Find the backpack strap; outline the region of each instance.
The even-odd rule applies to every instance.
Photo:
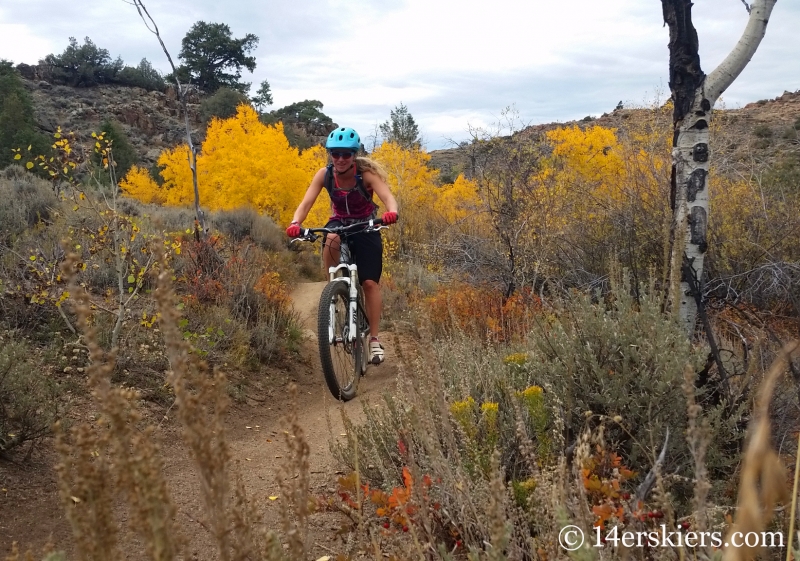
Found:
[[[332,201],[332,194],[334,186],[333,168],[333,164],[329,163],[326,168],[326,172],[323,184],[329,196]]]
[[[356,187],[365,199],[369,201],[374,205],[374,202],[372,202],[372,197],[368,193],[364,184],[363,179],[361,173],[357,173],[355,177],[356,179]]]

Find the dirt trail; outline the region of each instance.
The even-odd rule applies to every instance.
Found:
[[[317,308],[320,293],[325,283],[301,283],[294,288],[292,298],[303,325],[304,335],[299,358],[289,371],[276,374],[262,382],[266,389],[262,395],[249,396],[246,404],[234,404],[227,418],[228,441],[232,456],[239,465],[249,497],[258,503],[268,528],[280,529],[279,502],[268,499],[279,494],[277,479],[284,457],[285,416],[291,406],[286,386],[292,382],[296,384],[298,417],[310,448],[311,493],[315,495],[334,491],[338,466],[330,450],[330,443],[343,435],[341,409],[353,420],[361,419],[364,401],[377,405],[383,392],[393,392],[399,369],[394,343],[407,340],[385,333],[386,363],[377,367],[370,366],[360,383],[358,397],[345,404],[334,400],[326,386],[320,369],[316,337]],[[61,548],[71,542],[69,528],[59,504],[53,469],[54,455],[49,453],[38,461],[34,476],[23,466],[12,466],[0,479],[0,484],[8,491],[0,492],[0,557],[8,552],[12,541],[39,547],[52,535]],[[201,522],[203,509],[196,470],[176,426],[166,422],[163,427],[162,449],[166,476],[178,510],[178,524],[192,546],[188,559],[215,560],[215,550],[209,534]],[[310,540],[312,560],[342,548],[334,536],[344,523],[341,515],[329,512],[311,515],[310,524]],[[126,549],[128,559],[142,559],[141,550],[133,543]],[[120,515],[123,521],[126,514],[121,508]]]

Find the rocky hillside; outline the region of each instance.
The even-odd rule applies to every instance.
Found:
[[[162,150],[185,141],[185,126],[174,90],[169,88],[165,93],[133,87],[103,85],[91,88],[77,88],[51,84],[31,75],[23,80],[34,101],[37,125],[45,132],[54,132],[59,125],[63,130],[75,132],[79,142],[89,148],[93,143],[90,132],[98,130],[103,120],[109,118],[120,123],[138,154],[141,165],[149,166],[154,164]],[[715,118],[726,131],[718,137],[715,149],[734,162],[768,162],[787,152],[797,153],[800,149],[798,134],[800,127],[800,91],[786,93],[774,99],[758,101],[737,109],[715,111]],[[532,136],[557,127],[575,125],[582,127],[597,125],[625,130],[627,122],[645,118],[646,109],[618,109],[596,118],[588,117],[578,121],[534,125],[519,133]],[[442,171],[445,179],[467,169],[467,157],[464,151],[457,148],[431,152],[431,164]],[[195,92],[189,96],[190,125],[194,142],[201,143],[205,130],[200,114],[201,97]],[[318,141],[323,138],[327,131],[321,131],[311,140]],[[312,133],[298,130],[295,135]]]
[[[800,155],[800,92],[787,92],[774,99],[757,101],[737,109],[716,108],[713,118],[719,126],[714,130],[719,132],[712,137],[712,148],[730,164],[739,166],[766,165],[789,154]],[[576,125],[582,128],[595,125],[623,130],[632,122],[648,119],[649,109],[623,109],[613,111],[596,118],[590,117],[575,121],[534,125],[523,130],[519,134],[532,137],[559,127]],[[449,179],[461,171],[468,171],[468,156],[466,150],[455,148],[431,152],[431,165],[443,171],[443,176]],[[671,127],[671,120],[666,121],[664,127]]]
[[[89,88],[76,88],[59,85],[52,85],[48,82],[24,79],[24,84],[33,99],[37,124],[43,131],[52,133],[60,126],[63,131],[75,132],[78,142],[88,147],[92,145],[91,132],[99,130],[102,120],[111,119],[121,124],[138,154],[141,165],[149,166],[154,164],[163,149],[185,141],[186,137],[185,125],[174,90],[168,89],[166,93],[154,91],[148,92],[141,88],[120,86],[100,86]],[[199,114],[200,99],[197,93],[189,96],[190,123],[194,142],[200,141],[204,130]]]

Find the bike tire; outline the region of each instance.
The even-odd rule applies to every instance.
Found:
[[[318,315],[318,341],[321,365],[326,383],[333,396],[342,401],[348,401],[355,397],[365,358],[364,353],[363,339],[357,335],[352,343],[348,341],[349,329],[349,287],[347,283],[334,281],[327,284],[321,294]],[[329,341],[330,328],[334,336],[334,342]],[[335,311],[331,315],[332,305]]]

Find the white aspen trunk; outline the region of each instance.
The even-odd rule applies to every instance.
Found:
[[[736,45],[722,63],[708,76],[706,88],[707,95],[713,104],[738,76],[750,61],[764,37],[769,19],[777,0],[755,0],[750,7],[750,15],[744,31]]]
[[[707,249],[708,199],[708,176],[710,155],[708,126],[714,106],[720,96],[738,76],[753,56],[765,34],[770,14],[777,0],[755,0],[751,6],[749,20],[743,33],[737,44],[727,57],[697,88],[688,111],[675,121],[675,131],[673,151],[673,183],[675,191],[673,225],[674,238],[671,262],[674,271],[683,269],[684,264],[689,266],[681,274],[679,293],[672,302],[678,306],[678,315],[689,336],[694,332],[698,310],[692,285],[692,276],[702,286],[704,259]]]
[[[703,110],[703,87],[697,91],[690,113],[675,125],[677,135],[672,154],[676,186],[674,216],[674,231],[676,235],[673,246],[672,267],[679,272],[684,264],[684,259],[688,261],[695,279],[702,279],[704,258],[707,248],[708,191],[707,186],[709,163],[709,132],[707,121],[711,113],[711,109]],[[678,305],[679,318],[689,334],[693,333],[697,314],[697,305],[691,285],[685,274],[681,274]],[[677,239],[681,234],[684,239]]]

